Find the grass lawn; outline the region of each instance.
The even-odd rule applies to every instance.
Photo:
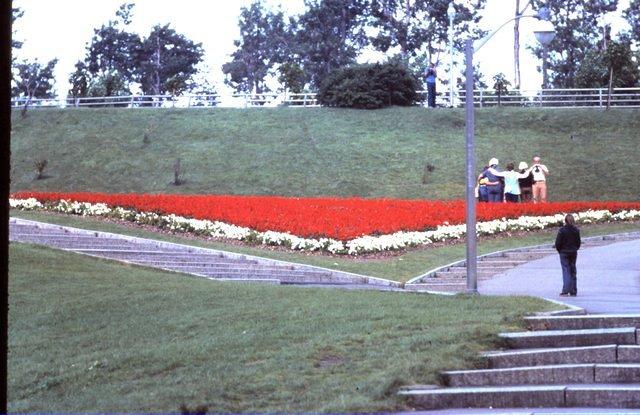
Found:
[[[177,411],[182,404],[192,408],[201,404],[216,412],[314,412],[398,410],[403,406],[394,394],[400,384],[436,382],[438,369],[468,367],[477,361],[477,351],[491,348],[497,332],[517,328],[519,316],[555,306],[533,298],[455,297],[223,283],[144,269],[32,245],[10,244],[9,317],[9,410],[32,412],[158,412]]]
[[[325,108],[311,109],[289,108],[261,109],[33,109],[24,120],[15,111],[12,121],[12,190],[100,191],[105,192],[227,194],[255,194],[301,196],[351,196],[437,199],[463,198],[465,186],[464,109],[429,110],[413,107],[369,111]],[[508,162],[531,161],[532,155],[539,154],[550,169],[549,186],[550,200],[637,199],[640,192],[640,114],[637,109],[492,108],[476,109],[476,141],[478,169],[493,156],[498,157],[503,167]],[[178,157],[185,172],[185,185],[173,186],[173,165]],[[34,180],[34,161],[47,159],[46,180]],[[428,165],[435,167],[432,172],[425,172]],[[142,142],[146,132],[150,142]]]
[[[271,249],[258,246],[242,245],[184,237],[178,234],[172,235],[154,232],[140,227],[134,227],[105,222],[98,218],[82,217],[42,212],[24,212],[13,209],[10,214],[16,217],[53,223],[61,225],[118,233],[148,238],[188,244],[287,261],[302,263],[404,282],[432,269],[464,258],[466,254],[464,241],[447,246],[418,248],[394,255],[376,259],[312,254]],[[555,239],[557,229],[549,229],[516,236],[482,237],[478,245],[479,255],[505,249],[548,243],[552,243]],[[581,226],[581,232],[584,237],[640,230],[640,222],[587,225]]]

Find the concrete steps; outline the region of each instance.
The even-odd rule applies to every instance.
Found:
[[[181,245],[72,228],[15,219],[10,219],[10,241],[15,242],[35,243],[97,257],[127,262],[127,263],[194,275],[218,281],[227,281],[314,285],[323,286],[332,285],[353,288],[360,286],[388,288],[397,288],[401,284],[390,281],[300,264],[296,264]]]
[[[640,384],[597,384],[585,385],[578,384],[574,385],[542,385],[487,387],[453,388],[429,390],[408,390],[399,392],[400,396],[406,398],[410,406],[416,409],[427,410],[447,408],[527,408],[546,407],[550,408],[577,407],[636,408],[640,408]]]
[[[538,316],[525,318],[525,323],[532,331],[499,334],[498,338],[507,349],[482,353],[486,367],[467,370],[452,370],[441,372],[442,385],[427,387],[406,387],[398,392],[412,408],[423,410],[461,408],[526,408],[545,407],[554,408],[573,407],[640,408],[640,315],[583,315],[579,316]]]

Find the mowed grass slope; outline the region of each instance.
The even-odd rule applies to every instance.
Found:
[[[15,112],[12,122],[12,191],[23,190],[239,194],[255,194],[301,196],[349,196],[440,199],[464,197],[465,169],[464,112],[460,109],[394,108],[372,111],[319,108],[235,109],[52,109],[32,110],[24,120]],[[640,111],[631,109],[581,109],[491,108],[476,110],[476,143],[479,168],[491,157],[498,157],[503,165],[510,161],[530,160],[532,155],[540,154],[551,171],[549,186],[551,200],[586,199],[638,199],[640,191]],[[174,162],[180,157],[186,183],[181,186],[172,186]],[[34,160],[47,159],[46,179],[35,181]],[[428,164],[435,168],[424,174]]]
[[[213,412],[368,412],[400,409],[403,403],[396,396],[397,387],[406,383],[436,383],[438,369],[466,367],[477,358],[477,351],[495,346],[496,332],[518,328],[518,316],[556,306],[533,298],[449,297],[427,295],[219,283],[197,278],[140,268],[35,246],[12,244],[10,249],[8,391],[10,412],[175,412],[183,404],[191,408],[204,404]]]

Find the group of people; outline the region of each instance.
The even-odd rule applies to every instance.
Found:
[[[524,202],[531,202],[535,203],[546,202],[547,198],[547,192],[546,179],[549,174],[548,167],[541,163],[540,156],[534,156],[531,167],[525,162],[520,162],[516,171],[514,163],[508,163],[505,170],[500,169],[498,158],[492,158],[477,179],[476,194],[477,201],[494,203],[505,202],[515,203]]]

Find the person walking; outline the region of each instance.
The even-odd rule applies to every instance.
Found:
[[[532,202],[532,197],[533,175],[529,170],[527,177],[518,180],[521,193],[520,196],[520,201],[523,203]],[[528,168],[528,164],[523,161],[519,163],[518,170],[519,168],[520,173],[525,173]]]
[[[493,158],[488,162],[489,168],[483,172],[481,176],[487,179],[488,181],[486,184],[488,199],[487,201],[491,203],[497,203],[503,201],[503,188],[502,183],[500,178],[497,174],[501,173],[498,167],[499,161],[497,158]]]
[[[504,193],[505,201],[511,203],[518,203],[520,200],[520,196],[521,192],[519,184],[519,180],[528,177],[530,172],[527,170],[522,173],[514,171],[514,163],[508,163],[506,167],[506,171],[500,172],[492,168],[489,168],[490,173],[495,176],[504,178]]]
[[[426,77],[427,90],[428,96],[428,105],[431,109],[436,107],[436,87],[437,71],[434,63],[430,63],[425,73]]]
[[[576,267],[577,253],[581,245],[580,231],[575,225],[575,219],[573,215],[567,214],[564,219],[565,225],[560,228],[557,235],[555,243],[555,248],[559,254],[563,280],[563,287],[560,296],[577,296],[577,271]]]
[[[532,194],[534,203],[542,202],[543,203],[547,201],[547,193],[546,178],[549,174],[548,168],[543,164],[541,164],[541,160],[539,156],[535,156],[533,159],[533,164],[531,167],[533,177]]]

